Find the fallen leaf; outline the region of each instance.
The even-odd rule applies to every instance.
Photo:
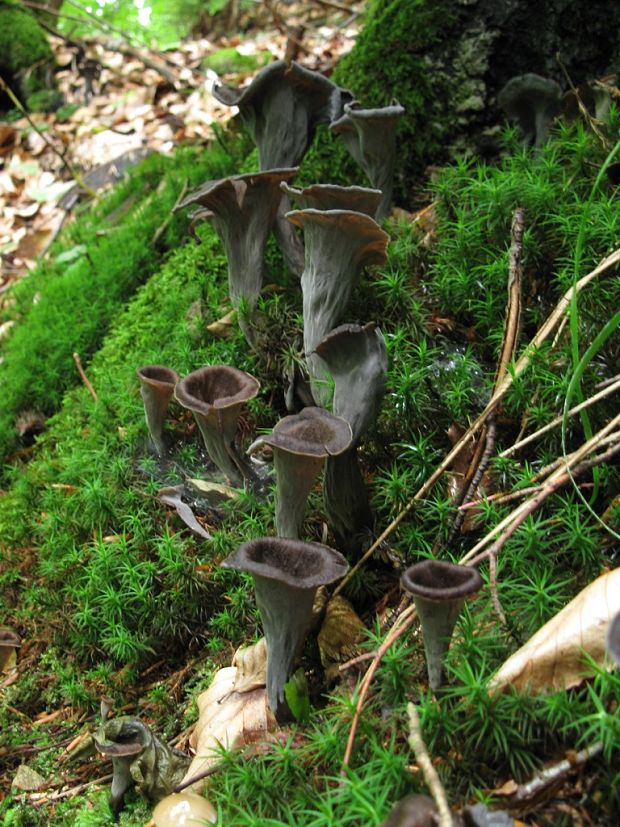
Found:
[[[24,764],[19,766],[11,784],[12,787],[23,791],[31,792],[40,790],[47,785],[46,779],[33,769]]]
[[[159,489],[157,498],[162,504],[174,507],[177,513],[182,520],[194,534],[204,539],[211,539],[211,536],[197,520],[190,506],[183,502],[181,498],[184,488],[182,485]]]
[[[491,692],[501,691],[509,687],[524,691],[537,692],[560,690],[576,686],[592,673],[592,668],[585,658],[584,653],[598,665],[612,668],[613,664],[605,657],[605,638],[609,624],[620,608],[620,567],[602,575],[580,592],[574,599],[549,621],[523,646],[506,661],[493,678],[489,686]]]
[[[236,315],[236,310],[232,310],[223,317],[207,326],[207,330],[213,335],[218,338],[227,338],[234,334]]]
[[[329,601],[326,608],[324,620],[318,635],[318,642],[321,662],[328,673],[334,667],[358,654],[357,645],[364,629],[363,623],[349,602],[341,596],[336,596]]]
[[[187,483],[202,493],[211,494],[219,494],[227,498],[234,499],[239,497],[239,491],[229,486],[196,478],[192,478],[187,480]]]

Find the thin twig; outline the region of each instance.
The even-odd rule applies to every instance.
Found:
[[[417,763],[422,770],[425,780],[437,807],[438,813],[438,827],[453,827],[454,822],[452,817],[445,790],[433,765],[421,733],[421,724],[416,706],[410,701],[407,706],[407,711],[409,719],[409,729],[408,742],[415,755]]]
[[[334,0],[315,0],[318,4],[329,8],[333,8],[337,10],[346,12],[352,14],[359,13],[359,10],[351,6],[347,6],[343,4],[339,3]]]
[[[505,450],[498,455],[503,458],[510,457],[523,447],[531,443],[562,423],[564,417],[558,416],[546,425],[537,430]],[[620,389],[620,378],[616,377],[614,382],[610,384],[606,384],[604,388],[597,393],[572,408],[568,411],[567,416],[571,417],[590,406]]]
[[[418,501],[426,495],[468,442],[478,431],[486,421],[490,413],[494,411],[516,379],[520,377],[530,365],[533,355],[551,334],[562,318],[570,304],[572,296],[581,292],[590,282],[609,269],[620,262],[620,247],[600,262],[594,270],[584,276],[566,291],[544,323],[525,349],[524,353],[517,361],[512,372],[505,376],[482,412],[445,457],[433,473],[386,528],[341,581],[333,594],[338,594],[346,587],[353,577],[410,512]]]
[[[78,353],[74,351],[73,357],[79,374],[84,384],[88,390],[92,397],[96,403],[98,399],[96,392],[93,387],[86,375],[82,366],[80,357]]]
[[[51,803],[63,798],[75,796],[94,785],[100,786],[108,783],[113,779],[113,774],[111,773],[102,777],[84,782],[65,790],[58,790],[50,794],[42,794],[34,793],[29,796],[29,804],[36,808],[40,807],[46,804]]]
[[[376,656],[376,650],[372,651],[361,654],[338,666],[338,670],[342,672],[346,671],[351,668],[367,661],[371,659]]]
[[[151,240],[151,246],[155,246],[171,222],[173,214],[183,199],[187,191],[188,185],[188,179],[186,178],[183,183],[180,193],[172,209],[168,214],[163,223],[156,230]]]
[[[591,745],[579,751],[572,758],[562,760],[551,766],[545,768],[534,778],[524,784],[519,785],[511,798],[511,805],[528,801],[537,796],[551,784],[562,778],[570,772],[602,752],[603,748],[602,742],[596,742]]]

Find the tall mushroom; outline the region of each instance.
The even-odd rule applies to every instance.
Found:
[[[384,338],[376,323],[372,322],[364,326],[347,324],[337,327],[318,344],[315,351],[325,364],[334,381],[335,387],[332,407],[334,413],[349,422],[353,437],[351,446],[340,455],[327,458],[324,482],[324,495],[326,512],[340,549],[353,556],[361,552],[361,536],[372,527],[372,517],[365,484],[360,469],[357,450],[360,439],[376,419],[385,393],[388,364],[387,350]]]
[[[341,136],[349,152],[364,171],[372,186],[382,191],[382,199],[375,216],[379,222],[389,214],[392,197],[396,152],[396,131],[400,117],[404,114],[404,108],[395,101],[389,106],[365,110],[357,101],[344,105],[344,114],[337,120],[331,123],[330,128],[334,133]]]
[[[291,718],[284,694],[284,686],[291,676],[295,660],[303,643],[310,618],[317,587],[331,583],[343,576],[349,567],[346,561],[337,551],[319,544],[302,542],[297,540],[270,537],[254,539],[244,544],[221,563],[223,567],[249,572],[253,578],[256,596],[267,643],[267,696],[273,712],[280,723]]]
[[[561,90],[559,85],[551,79],[532,73],[517,76],[508,81],[498,94],[498,102],[509,119],[516,122],[520,128],[525,146],[532,145],[539,148],[547,139],[550,125],[553,119],[559,112],[561,104]]]
[[[214,85],[213,93],[217,100],[226,105],[238,107],[240,115],[258,149],[260,169],[265,170],[282,167],[291,167],[300,164],[314,136],[317,126],[322,123],[328,123],[340,117],[345,103],[353,96],[319,73],[305,68],[297,63],[278,60],[261,70],[247,87],[238,89],[222,84]],[[287,264],[293,273],[299,276],[303,268],[303,248],[284,216],[290,206],[285,198],[278,213],[275,232]]]
[[[140,391],[144,406],[146,421],[150,436],[158,454],[163,455],[165,451],[165,444],[163,432],[164,423],[170,400],[174,392],[175,386],[179,379],[178,374],[172,369],[159,365],[147,365],[137,369],[136,372],[140,381]]]
[[[201,433],[208,455],[217,467],[235,485],[241,484],[242,478],[253,480],[254,475],[247,461],[236,450],[234,442],[238,421],[243,405],[256,396],[260,388],[260,383],[248,373],[232,367],[223,365],[215,365],[198,369],[179,381],[175,390],[176,397],[180,404],[192,411]]]
[[[228,260],[229,291],[232,303],[237,308],[244,302],[246,314],[240,314],[239,324],[250,345],[256,346],[256,334],[252,322],[252,312],[262,288],[264,272],[264,251],[268,236],[273,226],[282,196],[279,185],[284,181],[290,181],[298,171],[294,168],[274,169],[263,172],[236,176],[209,182],[186,196],[174,209],[178,210],[193,204],[204,208],[197,214],[200,219],[208,219],[222,240]]]
[[[430,687],[435,691],[443,685],[443,661],[449,647],[453,630],[466,598],[475,595],[482,586],[482,580],[478,571],[473,568],[434,559],[427,559],[406,569],[401,578],[401,584],[405,590],[412,594],[422,628]]]
[[[248,449],[249,454],[264,444],[270,445],[274,452],[274,464],[277,480],[276,507],[276,529],[279,537],[297,539],[301,536],[307,498],[320,472],[326,457],[338,455],[347,449],[351,442],[352,435],[351,428],[345,420],[317,407],[307,407],[298,414],[285,417],[278,422],[270,435],[259,437]]]
[[[327,210],[305,209],[288,213],[287,218],[296,225],[303,228],[306,247],[305,254],[305,265],[301,280],[303,297],[304,345],[306,360],[313,385],[313,396],[318,403],[325,402],[325,394],[320,385],[321,381],[327,378],[318,356],[314,352],[319,342],[341,321],[347,307],[357,277],[363,266],[385,263],[389,237],[373,219],[363,213],[345,210]]]
[[[349,210],[365,214],[373,218],[376,213],[382,196],[381,190],[355,186],[344,187],[331,184],[316,184],[299,189],[282,182],[281,187],[282,191],[299,204],[302,209],[335,210],[333,209]]]

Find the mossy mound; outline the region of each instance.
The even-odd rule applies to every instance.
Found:
[[[0,0],[0,74],[25,105],[31,109],[41,109],[48,108],[55,98],[53,78],[54,61],[53,54],[44,31],[33,14],[14,0]],[[0,112],[5,106],[9,109],[13,106],[6,95],[0,98]]]

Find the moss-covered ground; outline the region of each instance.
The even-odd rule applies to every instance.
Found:
[[[24,641],[16,677],[5,681],[0,695],[1,763],[7,784],[23,762],[50,779],[79,783],[110,771],[103,761],[77,767],[57,761],[66,745],[97,718],[100,698],[109,695],[116,711],[140,715],[167,740],[179,735],[196,717],[192,701],[238,646],[261,634],[249,579],[217,564],[244,539],[273,533],[273,495],[260,499],[250,492],[215,510],[198,497],[193,505],[213,535],[210,541],[196,540],[173,512],[156,501],[158,488],[205,474],[199,438],[189,415],[173,403],[167,427],[172,456],[163,463],[150,452],[135,368],[153,362],[171,366],[181,375],[204,364],[229,363],[257,375],[263,388],[242,420],[243,447],[284,414],[282,370],[299,355],[301,300],[274,247],[269,250],[269,283],[261,303],[268,344],[259,356],[249,353],[240,332],[218,339],[206,327],[229,311],[223,249],[208,224],[198,227],[199,243],[190,236],[188,216],[176,215],[152,245],[182,187],[241,169],[244,157],[235,142],[199,155],[181,151],[173,161],[150,160],[126,183],[69,228],[51,260],[19,287],[11,313],[20,317],[3,350],[0,444],[5,465],[0,510],[0,604],[3,622],[19,631]],[[570,484],[546,501],[509,540],[498,559],[497,590],[508,621],[498,619],[487,587],[463,613],[447,666],[448,686],[438,699],[428,689],[421,640],[413,631],[399,640],[384,657],[365,708],[351,765],[339,778],[355,700],[356,669],[346,671],[343,683],[326,686],[312,642],[301,661],[312,674],[314,708],[308,723],[287,729],[278,741],[248,759],[230,754],[210,782],[209,793],[225,825],[378,825],[399,796],[425,789],[407,745],[406,703],[413,698],[420,706],[424,734],[453,806],[476,800],[495,801],[493,791],[511,777],[520,782],[567,751],[602,741],[604,752],[558,793],[520,817],[532,825],[568,825],[582,811],[596,824],[617,824],[620,676],[603,670],[579,688],[550,694],[489,696],[486,683],[503,660],[595,576],[616,564],[618,545],[597,519],[602,515],[618,531],[618,470],[608,463],[584,479],[587,508]],[[448,428],[472,422],[489,399],[502,340],[512,213],[517,206],[525,208],[524,275],[520,351],[572,283],[620,245],[618,190],[605,178],[593,187],[607,152],[584,126],[558,126],[552,141],[537,154],[522,150],[509,134],[502,160],[494,165],[463,163],[444,169],[426,194],[433,220],[428,226],[406,214],[386,224],[391,240],[387,266],[364,275],[346,321],[378,321],[387,341],[390,360],[388,390],[379,420],[363,447],[363,463],[380,533],[436,467],[449,448]],[[449,537],[455,509],[445,480],[414,508],[345,591],[368,628],[362,646],[373,650],[384,636],[381,620],[400,600],[398,577],[403,566],[437,553],[455,561],[508,513],[509,505],[484,504],[472,532]],[[560,335],[546,343],[522,379],[515,381],[497,417],[496,454],[561,412],[578,355],[583,354],[620,306],[620,281],[614,268],[584,289]],[[113,823],[105,791],[87,791],[36,806],[26,794],[5,791],[0,816],[10,825],[100,825]],[[562,454],[561,431],[556,429],[512,459],[492,460],[492,486],[500,492],[528,485],[536,472]],[[618,331],[599,346],[580,383],[584,398],[618,371]],[[589,423],[574,418],[566,432],[566,450],[576,447],[618,410],[612,399],[589,410]],[[14,419],[31,407],[51,416],[35,446],[19,445]],[[305,531],[307,539],[321,539],[324,519],[318,487],[311,500]],[[147,806],[132,792],[119,823],[138,826],[149,818]],[[78,350],[98,399],[80,384],[70,355]],[[40,716],[56,712],[58,717],[34,725]]]

